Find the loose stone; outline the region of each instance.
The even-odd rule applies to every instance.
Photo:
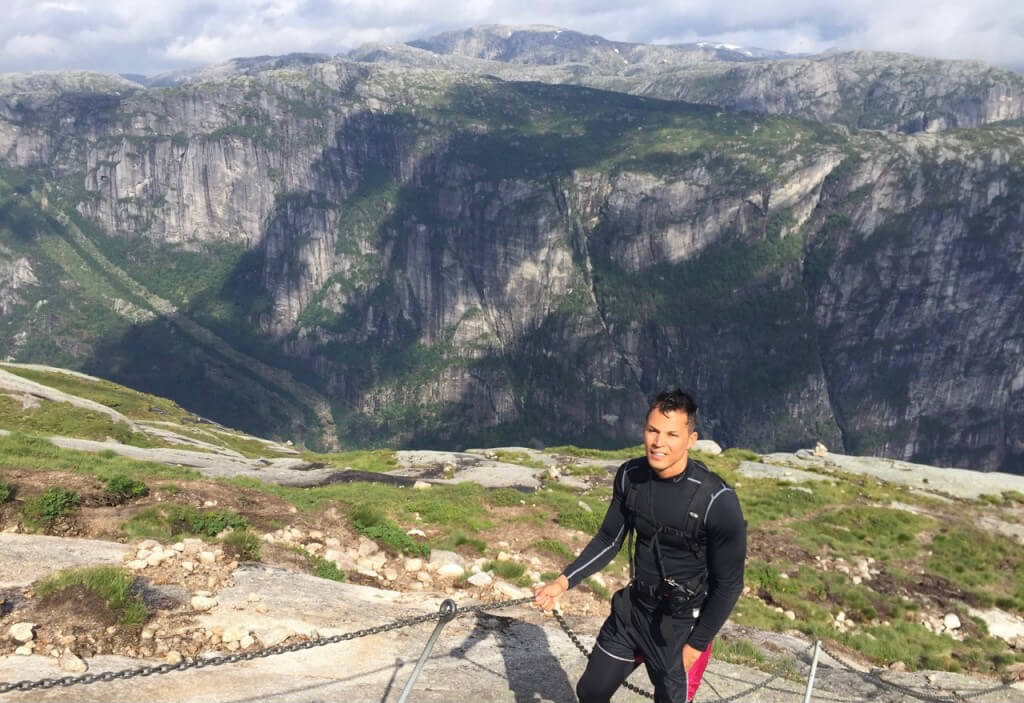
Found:
[[[206,611],[211,609],[217,605],[217,599],[207,596],[192,596],[190,603],[193,609],[199,611]]]
[[[38,626],[34,623],[26,622],[19,622],[10,626],[8,633],[9,638],[23,644],[34,640],[34,629]]]
[[[58,666],[64,671],[72,673],[85,673],[88,669],[86,662],[77,656],[69,650],[60,655]]]

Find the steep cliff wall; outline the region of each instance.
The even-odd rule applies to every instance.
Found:
[[[810,252],[804,278],[812,301],[829,387],[845,431],[845,446],[909,459],[926,456],[940,464],[1004,466],[1019,471],[1024,464],[1020,411],[1024,381],[1020,320],[1024,304],[1019,282],[1024,271],[1024,239],[1022,225],[1024,134],[1020,129],[993,129],[958,132],[945,138],[920,137],[908,140],[868,139],[872,157],[853,161],[827,185],[822,211],[823,223]]]
[[[819,439],[836,448],[980,468],[1021,470],[1024,373],[1019,354],[1022,227],[1021,128],[1004,126],[934,135],[885,135],[576,87],[506,82],[431,68],[411,71],[331,59],[146,90],[130,85],[111,93],[92,84],[73,88],[82,112],[73,121],[58,121],[72,87],[35,97],[31,116],[0,115],[0,154],[6,154],[5,204],[29,209],[38,227],[0,227],[0,266],[17,267],[21,283],[0,289],[10,334],[0,353],[26,361],[51,361],[52,346],[28,339],[46,309],[61,335],[78,340],[60,359],[175,397],[218,419],[268,434],[367,443],[632,442],[649,395],[669,384],[693,388],[703,401],[702,431],[728,445],[791,449]],[[22,104],[14,88],[4,104]]]

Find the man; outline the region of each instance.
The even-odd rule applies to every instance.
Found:
[[[549,610],[563,593],[609,564],[629,535],[631,583],[612,597],[611,612],[601,629],[585,670],[576,687],[580,703],[606,703],[642,658],[655,689],[655,703],[684,703],[693,699],[711,651],[711,643],[742,593],[747,530],[735,492],[700,462],[689,459],[688,451],[696,444],[697,405],[690,396],[677,389],[659,394],[650,405],[644,432],[645,457],[626,461],[616,473],[611,502],[599,532],[555,581],[535,587],[535,604]],[[632,549],[633,533],[637,536],[635,554]]]

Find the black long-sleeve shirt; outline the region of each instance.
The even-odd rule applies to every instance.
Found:
[[[690,646],[703,651],[721,628],[742,592],[746,544],[746,526],[736,493],[712,473],[705,479],[718,482],[702,518],[707,535],[706,564],[702,564],[682,538],[674,538],[663,532],[659,538],[665,575],[680,581],[685,581],[708,569],[708,595],[700,610],[699,618],[688,640]],[[627,491],[641,491],[646,513],[652,513],[659,523],[680,530],[685,527],[686,505],[682,504],[685,482],[696,473],[690,470],[691,459],[686,471],[669,479],[660,479],[649,466],[645,457],[628,461],[619,468],[615,478],[612,499],[599,531],[579,555],[563,572],[571,588],[606,566],[620,550],[629,529],[634,526],[637,531],[635,556],[636,578],[657,582],[661,575],[652,542],[653,528],[644,520],[635,520],[626,505]]]

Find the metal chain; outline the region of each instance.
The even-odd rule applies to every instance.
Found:
[[[577,648],[584,656],[589,657],[590,653],[582,644],[575,633],[571,629],[561,614],[558,610],[553,610],[552,614],[563,630]],[[654,698],[653,694],[632,684],[625,680],[621,685],[625,688],[634,692],[644,697],[652,699]]]
[[[766,687],[784,674],[784,670],[780,668],[777,672],[748,689],[724,698],[719,696],[720,703],[729,703],[750,695]],[[568,625],[561,613],[556,610],[553,615],[566,634],[583,655],[589,657],[590,653],[582,644],[576,635]],[[621,686],[644,697],[653,699],[653,694],[626,681]],[[804,653],[809,653],[813,647],[812,643]]]
[[[489,610],[499,609],[532,603],[535,599],[534,595],[517,599],[503,601],[495,603],[484,603],[458,610],[457,617],[472,613],[480,613]]]
[[[781,666],[775,673],[748,689],[723,698],[721,696],[718,703],[731,703],[765,688],[770,684],[784,676],[786,670]],[[800,654],[808,654],[814,649],[814,643],[812,643]]]
[[[255,651],[180,662],[176,664],[164,664],[153,666],[145,666],[113,672],[43,679],[35,681],[26,680],[9,683],[0,683],[0,694],[12,691],[28,691],[129,679],[192,669],[199,669],[261,658],[320,647],[391,631],[436,620],[442,617],[441,612],[399,619],[387,624],[315,640],[307,640],[287,645],[279,645]],[[458,616],[465,614],[510,607],[530,602],[534,599],[530,597],[489,604],[483,604],[458,611]]]
[[[163,664],[103,673],[7,683],[0,683],[0,694],[15,691],[27,691],[113,681],[223,665],[315,648],[384,633],[440,619],[444,614],[442,606],[442,612],[402,618],[386,624],[315,640],[306,640],[287,645],[279,645],[255,651],[180,662],[176,664]],[[821,648],[847,670],[859,675],[864,679],[930,703],[954,703],[968,700],[1010,688],[1010,683],[965,694],[955,694],[951,697],[929,695],[909,687],[887,681],[874,674],[858,672],[837,656]],[[527,604],[534,600],[533,596],[493,603],[485,603],[458,610],[456,617]],[[781,670],[745,691],[720,699],[720,703],[730,703],[760,690],[784,675]],[[559,612],[553,611],[554,617],[568,637],[585,657],[590,654]],[[653,694],[626,681],[621,686],[644,697],[653,699]]]
[[[858,671],[845,662],[842,658],[829,651],[822,645],[821,650],[827,654],[849,672],[857,674],[861,679],[904,694],[913,698],[931,703],[955,703],[969,700],[1008,689],[1012,686],[1008,683],[964,694],[954,693],[949,696],[931,694],[908,686],[885,680],[879,675],[872,672],[862,672]]]

